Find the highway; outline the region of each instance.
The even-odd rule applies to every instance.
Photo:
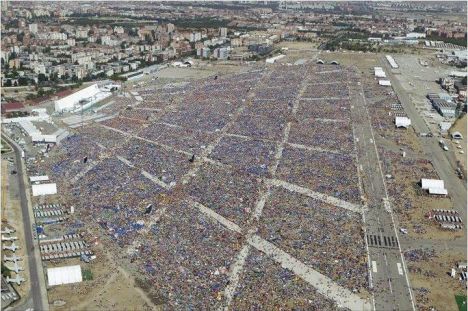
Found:
[[[48,310],[48,302],[45,287],[43,271],[38,248],[35,244],[38,242],[33,239],[32,225],[28,197],[26,191],[26,187],[25,180],[27,179],[25,165],[21,156],[21,148],[12,140],[2,133],[2,139],[8,142],[15,152],[16,162],[19,181],[19,189],[24,229],[26,253],[27,253],[29,267],[30,295],[32,299],[32,307],[36,310]]]
[[[366,242],[368,247],[369,259],[370,280],[373,293],[374,310],[400,310],[404,311],[415,310],[413,296],[407,275],[406,267],[400,246],[399,239],[394,223],[391,207],[389,203],[386,187],[380,164],[372,128],[362,85],[355,79],[349,85],[351,104],[351,115],[353,122],[353,128],[358,157],[358,168],[366,197],[367,208],[364,212],[364,220],[366,232]]]

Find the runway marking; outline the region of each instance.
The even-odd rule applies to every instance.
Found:
[[[358,213],[362,213],[361,206],[357,204],[352,203],[321,193],[313,191],[307,188],[302,187],[282,180],[276,179],[267,179],[266,182],[271,185],[284,188],[290,191],[298,193],[332,205],[339,207]]]
[[[398,271],[400,275],[403,275],[403,271],[401,263],[397,263],[397,265]]]
[[[372,261],[372,267],[373,273],[377,273],[377,265],[376,261]]]

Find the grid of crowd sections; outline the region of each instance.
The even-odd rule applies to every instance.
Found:
[[[160,294],[162,301],[175,308],[213,308],[230,306],[235,309],[252,303],[274,308],[298,305],[317,310],[336,309],[337,301],[329,289],[314,285],[298,267],[315,272],[351,295],[365,293],[367,286],[367,257],[362,233],[361,202],[351,119],[347,77],[349,69],[336,66],[305,65],[301,66],[277,66],[250,72],[153,88],[146,86],[136,90],[144,101],[136,101],[129,95],[116,97],[114,105],[105,109],[117,117],[77,129],[51,156],[45,167],[52,175],[68,177],[60,189],[76,207],[79,216],[91,225],[96,223],[123,249],[133,249],[132,260]],[[298,261],[298,266],[289,266],[285,261]]]

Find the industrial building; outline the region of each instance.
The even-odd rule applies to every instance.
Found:
[[[431,102],[433,106],[442,116],[447,117],[455,117],[456,115],[457,104],[456,104],[451,101],[451,97],[447,94],[436,94],[432,93],[427,95],[428,98]]]

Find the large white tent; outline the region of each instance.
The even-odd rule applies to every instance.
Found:
[[[59,99],[55,101],[55,111],[59,112],[66,111],[72,111],[77,109],[80,103],[80,101],[85,100],[92,101],[96,97],[98,97],[101,92],[97,84],[94,84],[65,97]]]
[[[449,193],[448,192],[445,188],[444,181],[442,180],[432,179],[428,179],[422,178],[421,181],[421,188],[428,191],[431,194],[443,195],[447,195]]]
[[[32,195],[35,196],[40,196],[56,194],[57,192],[57,190],[56,183],[46,183],[48,184],[44,184],[32,185]]]
[[[48,284],[51,286],[66,284],[82,282],[82,274],[80,265],[75,265],[73,266],[67,266],[52,268],[48,268],[47,271]]]

